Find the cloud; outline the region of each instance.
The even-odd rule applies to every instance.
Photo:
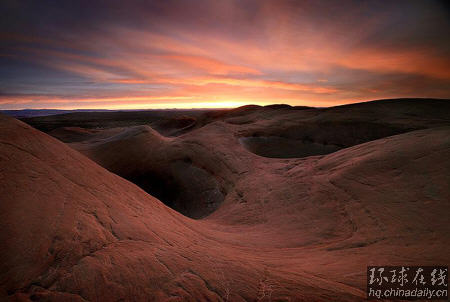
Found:
[[[108,5],[101,1],[58,2],[6,1],[1,4],[8,17],[1,21],[0,42],[0,89],[15,98],[0,96],[0,106],[62,106],[106,106],[151,107],[166,102],[170,107],[174,101],[185,106],[203,106],[208,102],[213,108],[216,103],[226,104],[287,102],[294,105],[324,106],[373,98],[411,96],[448,97],[450,93],[450,46],[448,40],[442,38],[449,35],[449,17],[436,1],[399,1],[381,4],[377,1],[344,1],[339,3],[324,1],[272,1],[268,0],[222,1],[169,1],[108,1]]]

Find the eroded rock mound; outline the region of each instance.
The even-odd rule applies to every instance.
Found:
[[[261,156],[273,158],[298,158],[316,155],[322,155],[334,152],[342,148],[339,146],[314,142],[285,138],[276,136],[261,136],[257,137],[243,137],[239,138],[240,143],[249,151]]]

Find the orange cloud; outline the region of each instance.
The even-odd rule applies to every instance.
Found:
[[[257,88],[265,88],[278,89],[298,91],[307,91],[315,93],[334,93],[338,91],[337,89],[325,87],[306,85],[305,84],[289,83],[278,81],[259,80],[249,79],[223,78],[212,77],[208,78],[202,78],[180,79],[165,79],[164,81],[171,83],[178,84],[193,85],[202,86],[210,84],[222,84],[232,86],[248,87]]]
[[[450,58],[431,55],[432,51],[428,51],[413,49],[414,50],[370,49],[356,50],[341,58],[337,58],[335,63],[345,67],[357,69],[362,69],[381,72],[397,72],[417,74],[443,79],[450,79]]]
[[[55,35],[37,34],[0,33],[0,39],[6,46],[0,55],[3,61],[32,68],[17,68],[18,80],[10,80],[7,70],[1,89],[14,97],[0,95],[0,104],[37,107],[39,103],[54,107],[75,105],[79,107],[96,106],[103,108],[126,106],[133,108],[171,106],[196,106],[252,103],[261,104],[285,102],[295,105],[312,105],[320,106],[373,98],[417,96],[448,97],[450,90],[450,60],[445,52],[446,48],[439,49],[438,43],[425,43],[427,35],[417,35],[417,44],[411,37],[416,33],[405,27],[397,33],[389,22],[390,13],[364,14],[364,19],[353,20],[360,12],[348,6],[334,18],[335,10],[330,10],[324,19],[322,13],[329,6],[313,3],[297,5],[288,1],[263,1],[256,5],[257,10],[246,9],[238,2],[217,3],[213,1],[203,7],[206,12],[191,11],[191,15],[202,18],[186,18],[185,7],[168,7],[162,10],[170,15],[161,17],[152,11],[133,11],[145,20],[134,25],[134,16],[125,22],[92,19],[88,30],[78,31],[78,20],[73,28],[55,29]],[[58,97],[36,95],[42,91],[60,92]],[[53,73],[67,81],[57,82]],[[384,31],[385,27],[392,29],[393,33]],[[39,65],[40,71],[35,73],[35,65]]]
[[[222,62],[218,60],[208,58],[199,56],[187,55],[167,55],[162,57],[165,59],[178,61],[187,65],[195,69],[199,69],[204,70],[211,74],[216,75],[224,75],[237,73],[240,74],[246,74],[259,75],[262,73],[255,69],[243,66],[228,64]]]

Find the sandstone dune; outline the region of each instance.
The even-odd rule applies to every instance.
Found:
[[[51,134],[64,140],[68,145],[13,118],[0,116],[0,237],[4,247],[0,251],[0,295],[11,301],[358,301],[365,299],[366,265],[434,265],[449,262],[450,246],[448,214],[450,209],[450,122],[446,101],[419,101],[391,100],[323,109],[293,108],[283,106],[246,108],[199,116],[191,123],[175,123],[177,128],[190,127],[171,137],[165,136],[146,125],[125,125],[101,129],[63,128],[52,130]],[[262,156],[241,142],[247,137],[276,137],[311,144],[334,145],[335,149],[298,156],[289,144],[283,147],[289,153],[271,158]]]

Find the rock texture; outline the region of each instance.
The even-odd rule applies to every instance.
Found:
[[[165,137],[147,126],[134,126],[95,131],[70,129],[60,132],[70,141],[67,131],[77,133],[69,146],[12,118],[0,116],[0,237],[3,247],[0,251],[0,296],[12,301],[343,301],[360,301],[365,298],[366,265],[431,265],[449,262],[450,248],[448,213],[450,209],[450,127],[443,108],[435,108],[435,114],[421,113],[421,104],[416,111],[403,101],[403,110],[396,101],[392,115],[377,113],[379,103],[372,105],[376,122],[402,129],[398,135],[376,130],[353,133],[343,126],[340,150],[327,155],[282,159],[262,157],[250,152],[239,142],[239,138],[251,136],[256,132],[266,135],[290,128],[296,122],[288,115],[312,114],[311,119],[319,119],[315,114],[282,106],[271,108],[250,108],[232,117],[241,119],[239,123],[232,123],[223,116],[176,137]],[[353,107],[346,113],[352,121],[370,108]],[[340,108],[335,108],[326,119],[340,118]],[[359,140],[371,139],[374,132],[384,137],[359,144]],[[160,201],[143,190],[159,195]],[[407,110],[415,113],[405,120]],[[317,137],[324,134],[316,129]]]

